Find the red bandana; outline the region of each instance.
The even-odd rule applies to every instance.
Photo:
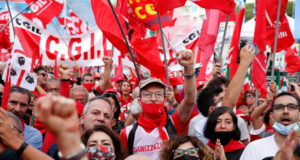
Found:
[[[164,113],[159,117],[156,119],[149,119],[144,117],[144,114],[141,115],[138,120],[138,124],[145,129],[145,131],[149,133],[154,129],[158,127],[159,132],[160,136],[163,141],[167,141],[168,139],[168,137],[166,133],[163,129],[163,128],[166,124],[167,115],[166,112],[162,112]]]
[[[222,146],[224,147],[224,152],[232,152],[240,149],[245,148],[245,145],[240,142],[236,140],[231,140],[226,146]],[[215,149],[215,143],[214,143],[210,140],[208,143],[209,146],[213,149]]]

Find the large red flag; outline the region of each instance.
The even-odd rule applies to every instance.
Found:
[[[25,0],[27,4],[31,4],[29,3],[34,2],[34,4],[32,4],[30,8],[34,11],[35,16],[43,22],[43,24],[47,24],[51,22],[54,17],[58,16],[63,8],[63,1],[61,0]]]
[[[207,9],[206,12],[207,18],[204,20],[203,25],[201,30],[199,46],[200,50],[204,53],[201,54],[201,60],[202,68],[199,76],[199,80],[202,81],[207,81],[206,70],[210,60],[214,52],[214,48],[218,32],[220,21],[220,19],[221,11],[213,9]]]
[[[285,57],[286,65],[286,69],[289,74],[294,74],[292,73],[299,72],[300,70],[300,59],[298,55],[297,49],[296,48],[292,49],[293,48],[288,48],[286,51]]]
[[[12,43],[10,43],[10,39],[9,38],[10,30],[8,25],[0,34],[0,48],[2,48],[8,50],[10,52],[12,48]],[[0,29],[2,29],[5,25],[6,24],[7,24],[10,18],[9,19],[9,15],[8,11],[5,11],[0,13]],[[1,50],[0,52],[1,54]]]
[[[294,43],[294,39],[290,29],[289,25],[285,12],[287,6],[288,0],[281,0],[282,2],[280,10],[279,29],[277,40],[277,48],[276,52],[279,52],[288,48]],[[266,7],[266,13],[264,17],[266,18],[267,22],[267,44],[271,45],[272,51],[273,53],[274,51],[274,40],[276,25],[277,14],[278,4],[278,0],[265,0],[266,6],[273,6],[271,7]]]
[[[203,8],[210,9],[217,9],[223,11],[223,12],[228,14],[234,11],[235,5],[235,4],[234,0],[190,0],[193,2]]]
[[[260,92],[264,98],[267,92],[266,85],[266,57],[264,53],[266,46],[266,31],[267,27],[265,15],[265,0],[257,0],[256,3],[256,21],[254,37],[253,41],[259,48],[261,52],[255,56],[255,58],[252,64],[252,81],[254,85]]]
[[[101,29],[105,37],[122,53],[126,53],[128,50],[125,43],[124,39],[122,36],[121,31],[116,20],[112,11],[107,1],[105,0],[91,0],[91,3],[95,18],[97,26]],[[117,11],[118,17],[119,19],[123,29],[125,30],[126,29],[125,25],[125,21],[123,17],[119,16],[118,12]]]
[[[9,96],[9,94],[11,86],[11,79],[10,75],[11,71],[10,63],[7,65],[8,69],[6,71],[5,83],[4,92],[3,94],[1,107],[6,110],[7,108]]]
[[[235,27],[233,33],[231,42],[230,47],[230,51],[229,55],[230,61],[229,65],[230,69],[230,80],[233,77],[237,69],[238,65],[237,60],[238,62],[239,49],[239,45],[241,29],[242,28],[243,20],[245,13],[245,8],[242,8],[240,11],[236,21]]]

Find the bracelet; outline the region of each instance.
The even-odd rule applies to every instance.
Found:
[[[25,142],[24,141],[18,150],[16,150],[16,154],[20,156],[21,156],[25,149],[27,148],[28,144]]]
[[[184,75],[185,78],[188,79],[189,79],[195,76],[195,72],[193,72],[193,73],[189,75],[185,74]]]
[[[61,160],[78,160],[82,158],[86,155],[86,151],[85,147],[81,142],[80,147],[82,149],[78,151],[69,155],[63,157],[61,152],[59,150],[58,155],[60,159]]]

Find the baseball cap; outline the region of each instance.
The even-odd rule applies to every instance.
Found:
[[[139,85],[140,90],[141,90],[147,86],[154,83],[162,85],[164,89],[166,86],[165,85],[160,79],[156,78],[149,78],[145,80],[142,80]]]

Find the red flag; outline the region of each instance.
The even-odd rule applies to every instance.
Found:
[[[0,48],[6,49],[7,51],[11,52],[12,47],[12,43],[10,41],[10,37],[9,39],[10,30],[8,25],[0,34]],[[9,15],[8,11],[5,11],[0,13],[0,29],[2,29],[5,25],[6,24],[7,24],[10,18],[9,19]]]
[[[11,81],[10,74],[11,70],[10,63],[6,66],[9,68],[5,71],[7,71],[6,76],[4,91],[2,99],[2,102],[1,107],[6,110],[7,108],[9,96],[11,85]]]
[[[288,48],[294,43],[294,39],[290,29],[288,21],[286,16],[285,15],[285,11],[287,6],[288,0],[281,0],[282,2],[280,10],[279,29],[277,41],[277,50],[275,51],[279,52]],[[266,7],[266,13],[265,17],[268,23],[267,30],[267,43],[271,46],[272,50],[273,53],[274,51],[274,40],[276,25],[277,14],[278,4],[278,0],[265,0],[266,6],[274,6],[272,7]]]
[[[130,5],[134,13],[136,19],[146,27],[152,30],[158,30],[159,28],[159,21],[158,17],[157,12],[154,7],[153,1],[151,0],[145,0],[141,1],[129,1],[129,5]],[[168,12],[164,14],[159,15],[162,23],[163,28],[165,26],[170,26],[174,23],[172,23],[172,18],[173,12]]]
[[[295,47],[293,50],[291,47],[286,50],[285,58],[286,64],[286,69],[289,74],[294,74],[292,73],[299,72],[300,70],[300,59],[298,55],[298,53]]]
[[[223,11],[223,12],[228,14],[234,11],[235,5],[235,4],[234,0],[190,0],[193,2],[203,8],[210,9],[217,9]]]
[[[261,52],[255,56],[255,58],[252,64],[252,80],[254,87],[258,89],[263,97],[265,97],[267,93],[266,84],[266,57],[264,53],[266,46],[266,28],[265,7],[265,0],[257,0],[256,3],[256,20],[255,31],[253,41],[259,48]]]
[[[90,30],[90,28],[71,10],[69,10],[69,13],[70,17],[58,17],[58,20],[61,25],[65,26],[70,35],[79,35],[84,33]]]
[[[155,6],[155,10],[161,13],[161,14],[173,9],[179,7],[184,6],[186,2],[186,0],[157,0],[155,1],[154,2]]]
[[[214,52],[214,48],[218,32],[220,21],[220,16],[221,12],[219,10],[211,9],[207,9],[206,12],[207,18],[204,20],[203,25],[201,30],[199,46],[200,50],[204,53],[201,54],[201,60],[202,68],[199,77],[201,81],[205,81],[207,80],[206,71],[208,63]]]
[[[240,35],[243,22],[243,20],[245,13],[245,8],[242,8],[240,11],[236,21],[235,27],[233,33],[231,42],[230,47],[230,54],[229,52],[230,61],[229,65],[230,69],[230,80],[233,77],[237,69],[238,65],[237,60],[239,53],[239,47]]]
[[[95,18],[97,26],[101,29],[106,38],[122,53],[126,53],[128,51],[117,22],[110,7],[109,6],[108,2],[105,0],[91,0],[91,3]],[[116,11],[123,29],[125,30],[126,29],[125,25],[125,21],[123,17],[119,16],[119,13]]]
[[[35,16],[43,22],[43,24],[47,24],[51,22],[54,17],[58,16],[63,8],[63,2],[60,2],[63,0],[25,0],[27,4],[31,4],[29,3],[34,2],[34,4],[32,4],[30,8],[34,11]]]

